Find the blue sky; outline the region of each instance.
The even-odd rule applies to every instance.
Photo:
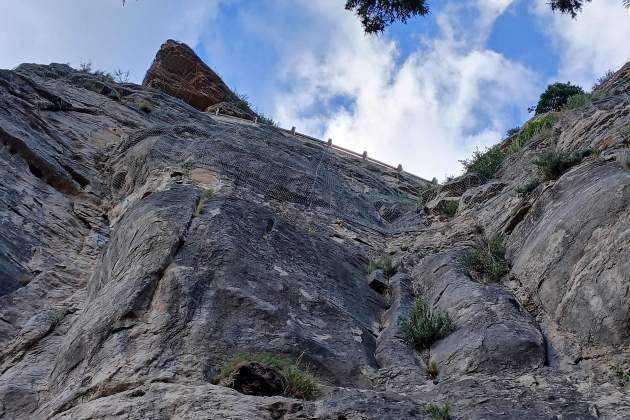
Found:
[[[77,67],[81,61],[91,60],[95,68],[112,71],[130,69],[132,81],[140,82],[160,44],[170,37],[187,43],[238,92],[246,95],[257,108],[283,125],[323,138],[332,137],[334,142],[393,164],[402,163],[407,170],[429,178],[460,173],[460,161],[475,149],[497,143],[507,129],[522,124],[529,116],[526,111],[549,82],[570,80],[588,89],[598,77],[630,60],[630,12],[622,8],[620,0],[597,0],[585,6],[584,12],[576,19],[551,14],[545,0],[447,0],[432,3],[432,14],[393,26],[380,36],[364,36],[357,19],[343,8],[344,0],[129,0],[124,8],[119,0],[29,0],[2,4],[7,17],[0,29],[0,68],[12,68],[22,62],[69,62]]]

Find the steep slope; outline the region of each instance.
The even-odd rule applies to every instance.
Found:
[[[458,202],[457,215],[448,219],[425,213],[416,198],[436,187],[417,177],[341,153],[330,146],[266,125],[201,112],[182,101],[156,89],[124,84],[57,65],[20,65],[15,71],[0,71],[0,180],[0,419],[174,418],[379,419],[429,418],[424,404],[449,402],[453,418],[575,419],[630,417],[630,402],[608,367],[623,364],[628,353],[628,265],[630,173],[613,160],[626,140],[630,109],[627,78],[616,82],[614,92],[580,109],[559,114],[557,123],[510,157],[494,180],[482,183],[467,176],[439,187],[435,199]],[[246,395],[213,383],[222,366],[238,352],[266,352],[302,360],[321,381],[320,394],[314,401]],[[448,312],[458,328],[421,355],[401,339],[400,324],[417,296]],[[475,281],[458,267],[459,257],[477,241],[498,232],[505,233],[511,272],[496,284]],[[569,151],[595,146],[601,151],[523,198],[514,190],[534,174],[531,158],[553,143]],[[384,291],[367,285],[368,260],[388,254],[401,263]],[[440,366],[437,380],[425,377],[429,358]]]

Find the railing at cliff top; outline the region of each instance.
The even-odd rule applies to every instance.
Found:
[[[432,182],[421,177],[403,170],[401,163],[396,167],[376,159],[368,157],[367,151],[365,151],[361,154],[337,145],[333,144],[331,137],[326,141],[301,133],[297,132],[295,127],[293,127],[289,130],[281,127],[273,126],[284,133],[289,134],[295,137],[326,145],[334,150],[344,153],[352,157],[358,158],[367,162],[401,173],[403,172],[408,175],[428,183]],[[209,114],[226,118],[245,121],[256,124],[262,124],[258,122],[258,117],[256,117],[252,120],[231,115],[220,113],[220,108],[217,108]],[[263,124],[264,125],[272,126],[273,125]]]

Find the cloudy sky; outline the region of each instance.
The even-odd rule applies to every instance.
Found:
[[[621,0],[594,0],[577,19],[551,14],[545,0],[445,0],[434,3],[431,16],[414,19],[406,25],[396,24],[381,36],[365,36],[355,16],[344,10],[345,0],[129,0],[124,8],[120,0],[5,0],[2,5],[5,18],[0,26],[0,68],[12,68],[23,62],[68,62],[74,66],[90,60],[95,68],[111,71],[118,69],[129,70],[133,82],[140,82],[160,44],[170,37],[188,43],[234,90],[246,95],[257,108],[283,125],[323,138],[333,138],[334,142],[393,164],[402,163],[405,169],[427,178],[461,173],[459,162],[475,149],[497,143],[508,128],[522,124],[528,117],[527,111],[548,83],[569,80],[589,89],[598,77],[630,60],[630,12],[621,6]]]

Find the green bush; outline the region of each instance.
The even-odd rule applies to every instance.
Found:
[[[214,191],[211,189],[207,189],[202,192],[202,193],[195,210],[193,215],[195,216],[193,217],[198,217],[201,213],[201,212],[207,203],[214,195]]]
[[[370,273],[376,270],[382,270],[386,278],[389,278],[396,274],[398,266],[393,260],[390,256],[386,255],[379,258],[373,259],[369,261],[367,270],[369,274]]]
[[[508,264],[505,259],[505,249],[503,243],[503,235],[496,235],[495,237],[480,243],[472,250],[463,255],[458,261],[460,270],[475,280],[485,282],[495,282],[501,279],[509,270]]]
[[[521,186],[517,187],[516,190],[519,195],[524,196],[529,194],[537,188],[540,184],[540,180],[536,179],[533,179],[526,182],[526,183]]]
[[[446,312],[438,310],[432,310],[428,304],[422,299],[418,298],[415,301],[408,318],[401,319],[400,326],[402,335],[405,341],[411,345],[418,351],[422,351],[429,348],[434,343],[450,334],[456,329],[454,324]]]
[[[147,114],[152,112],[153,110],[153,106],[150,102],[146,100],[143,100],[139,102],[138,106],[140,110]]]
[[[591,94],[577,94],[569,97],[565,105],[563,106],[563,110],[571,110],[579,108],[591,102]]]
[[[536,119],[527,123],[518,136],[518,137],[511,142],[506,151],[506,155],[511,155],[517,152],[521,149],[537,135],[545,130],[551,129],[556,122],[556,118],[552,115],[546,115]]]
[[[564,152],[554,148],[551,148],[544,151],[538,158],[533,161],[534,165],[539,169],[545,180],[553,180],[558,178],[571,167],[579,163],[585,155],[579,152],[573,153]]]
[[[439,207],[438,208],[439,214],[443,216],[443,217],[450,218],[454,216],[459,208],[459,202],[455,201],[446,201],[443,206]]]
[[[538,103],[535,109],[535,115],[553,111],[560,111],[570,97],[577,94],[583,94],[585,93],[581,87],[573,85],[569,82],[565,83],[556,83],[549,85],[545,91],[541,95]]]
[[[473,156],[468,160],[464,160],[460,161],[468,172],[473,172],[479,175],[482,179],[487,180],[493,178],[500,167],[506,155],[497,145],[484,151],[477,149],[473,152]]]
[[[535,136],[544,130],[551,129],[556,122],[556,118],[552,115],[546,115],[530,122],[522,128],[514,128],[508,131],[507,135],[510,137],[518,133],[518,137],[512,140],[510,144],[505,150],[501,150],[499,145],[486,149],[485,151],[475,150],[471,159],[460,161],[468,172],[472,172],[476,173],[484,180],[488,180],[494,177],[496,173],[500,168],[505,158],[517,152]]]
[[[448,420],[450,417],[450,411],[449,406],[446,402],[444,405],[440,406],[436,404],[429,403],[425,405],[425,412],[430,415],[433,420]]]
[[[319,388],[317,379],[307,371],[300,369],[299,365],[301,360],[301,355],[294,363],[285,358],[266,353],[240,353],[230,360],[226,364],[220,371],[218,377],[214,380],[217,382],[230,376],[234,370],[238,368],[242,363],[256,362],[273,368],[279,371],[285,379],[287,384],[284,394],[287,396],[307,400],[311,400],[317,397],[319,393]]]
[[[618,382],[619,386],[625,387],[626,384],[630,383],[630,370],[626,370],[621,366],[612,366],[612,371],[616,378]]]

